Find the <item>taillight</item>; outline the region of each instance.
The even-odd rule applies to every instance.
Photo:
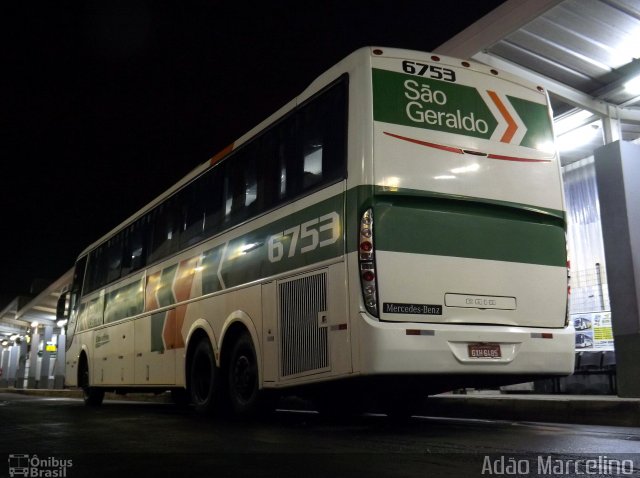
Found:
[[[375,264],[375,251],[373,235],[373,214],[371,209],[367,209],[362,216],[360,226],[358,247],[359,267],[363,296],[366,309],[373,316],[378,317],[377,288],[377,284]]]

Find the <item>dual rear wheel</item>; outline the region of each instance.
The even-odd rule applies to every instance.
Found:
[[[216,367],[213,349],[208,338],[204,337],[196,344],[192,354],[190,363],[189,388],[192,402],[196,410],[203,413],[211,413],[227,409],[237,416],[252,416],[263,410],[264,398],[263,394],[259,389],[258,363],[254,346],[250,336],[247,332],[243,332],[236,339],[222,369]]]

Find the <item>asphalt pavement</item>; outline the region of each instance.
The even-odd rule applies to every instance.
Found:
[[[466,418],[539,422],[567,423],[617,426],[640,427],[640,398],[622,398],[610,395],[566,395],[562,394],[544,395],[525,393],[502,393],[495,391],[472,391],[465,394],[446,393],[430,397],[426,400],[418,414],[428,416],[454,418]],[[81,391],[76,389],[53,390],[33,389],[10,389],[0,389],[0,393],[15,393],[27,395],[67,398],[81,398]],[[169,393],[156,395],[135,393],[126,395],[107,394],[105,399],[112,400],[170,402]],[[283,407],[287,408],[288,404],[284,402]]]

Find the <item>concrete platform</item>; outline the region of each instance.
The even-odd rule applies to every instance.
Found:
[[[465,394],[441,394],[428,398],[420,414],[430,416],[500,420],[567,423],[614,426],[640,427],[640,398],[621,398],[614,396],[592,395],[550,395],[489,393],[482,391]],[[0,389],[5,392],[44,397],[81,398],[83,393],[79,390],[65,390],[16,389]],[[135,393],[124,395],[107,393],[104,400],[147,401],[165,403],[171,403],[169,393],[163,393],[158,395]]]
[[[550,422],[618,426],[640,427],[640,398],[620,398],[616,396],[592,395],[549,395],[485,393],[480,392],[461,395],[448,393],[430,397],[427,401],[427,414],[431,415],[451,417],[525,421]]]

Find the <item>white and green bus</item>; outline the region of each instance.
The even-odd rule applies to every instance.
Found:
[[[304,92],[80,254],[72,287],[62,299],[68,301],[66,383],[83,388],[87,404],[100,404],[105,391],[171,390],[203,412],[226,406],[241,414],[255,412],[268,391],[323,390],[338,403],[374,397],[401,407],[413,397],[468,386],[492,386],[572,373],[574,357],[574,332],[567,318],[567,268],[564,207],[559,162],[554,147],[548,96],[543,88],[480,64],[425,53],[387,48],[360,48],[316,79]]]

